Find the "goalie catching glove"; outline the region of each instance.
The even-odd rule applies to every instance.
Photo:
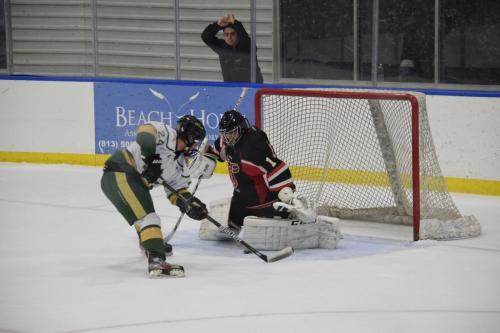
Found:
[[[168,197],[171,203],[179,207],[180,211],[187,214],[191,218],[195,220],[201,220],[207,218],[208,212],[206,206],[201,200],[194,196],[186,189],[182,189],[177,192],[183,198],[179,198],[176,194],[172,194]]]
[[[280,212],[286,212],[290,213],[291,217],[295,217],[304,223],[315,223],[317,215],[312,204],[308,199],[300,197],[289,187],[284,187],[286,188],[281,189],[277,197],[282,201],[276,202],[273,205],[274,209]]]
[[[190,178],[200,178],[205,179],[210,178],[213,174],[214,170],[216,166],[216,156],[212,154],[208,153],[199,153],[190,164],[189,168]]]

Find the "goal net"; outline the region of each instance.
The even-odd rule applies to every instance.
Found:
[[[425,95],[420,93],[352,90],[334,90],[260,89],[255,94],[255,124],[266,132],[278,156],[290,166],[299,194],[314,200],[319,214],[345,219],[373,221],[413,225],[413,239],[456,239],[479,235],[481,231],[480,225],[474,216],[462,216],[451,198],[442,175],[434,147],[426,111]]]

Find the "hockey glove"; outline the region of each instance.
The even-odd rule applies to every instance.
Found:
[[[200,200],[196,197],[192,197],[186,209],[186,214],[191,218],[197,220],[201,220],[206,218],[208,214],[208,212],[205,204]]]
[[[180,189],[179,193],[185,200],[177,197],[177,195],[173,194],[170,195],[169,198],[172,203],[173,204],[179,207],[180,211],[187,214],[191,218],[195,220],[201,220],[207,217],[208,211],[205,204],[201,200],[196,197],[192,196],[190,192],[185,189]]]
[[[208,153],[204,153],[202,154],[198,154],[189,168],[191,178],[197,178],[195,179],[201,178],[205,179],[210,178],[213,174],[214,170],[216,166],[216,156]]]
[[[291,217],[294,218],[294,217],[298,219],[304,223],[314,223],[316,220],[316,213],[312,203],[306,198],[299,197],[296,193],[283,193],[282,194],[280,190],[279,197],[282,201],[277,202],[273,203],[274,209],[281,213],[286,212],[290,213]]]
[[[158,153],[147,158],[143,159],[146,165],[145,164],[145,169],[142,173],[141,175],[147,180],[149,184],[151,184],[155,183],[162,174],[162,169],[161,167],[162,161]]]

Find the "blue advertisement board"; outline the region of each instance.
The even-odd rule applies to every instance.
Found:
[[[223,113],[227,110],[233,108],[244,91],[246,91],[238,110],[248,118],[250,122],[254,122],[253,106],[254,88],[233,87],[204,85],[171,85],[136,83],[96,82],[94,86],[95,134],[95,154],[111,154],[116,150],[127,146],[134,141],[137,127],[147,121],[159,121],[174,128],[178,118],[186,114],[190,114],[198,118],[204,123],[209,141],[213,142],[218,136],[218,124]]]

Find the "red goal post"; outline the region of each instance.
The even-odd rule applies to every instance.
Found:
[[[474,217],[462,217],[447,190],[435,152],[426,111],[425,95],[411,92],[347,90],[270,89],[264,88],[255,93],[255,125],[266,132],[279,157],[289,164],[300,194],[313,198],[318,205],[318,213],[348,219],[370,220],[402,224],[411,224],[413,228],[413,239],[446,239],[470,237],[480,233],[480,225]],[[422,221],[425,227],[422,235]]]

